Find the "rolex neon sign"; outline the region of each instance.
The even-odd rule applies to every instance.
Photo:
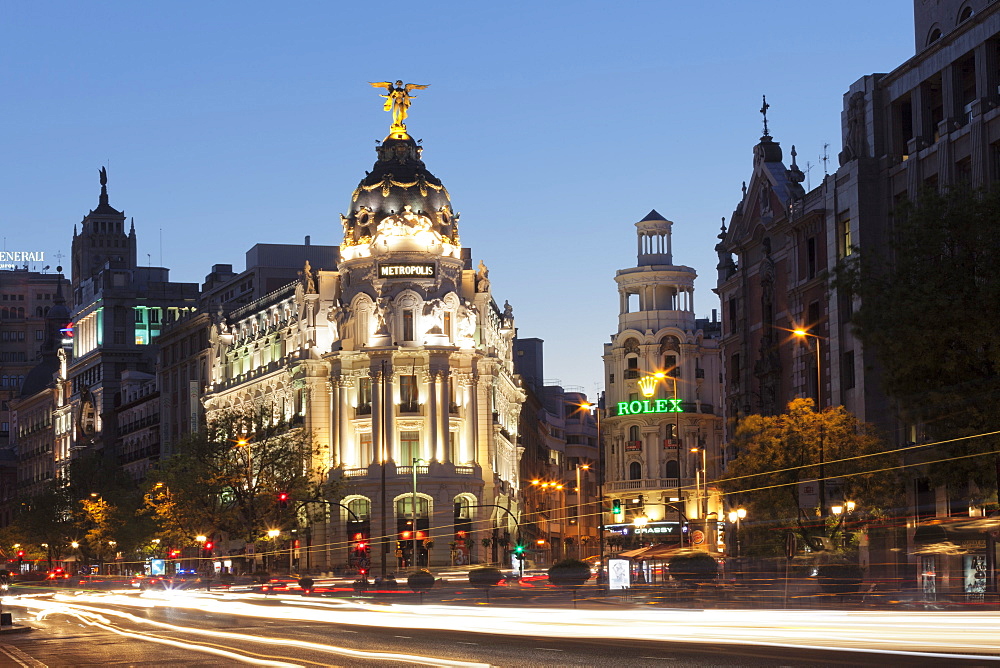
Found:
[[[676,413],[683,412],[682,403],[680,399],[658,399],[654,400],[636,400],[628,402],[617,402],[617,415],[651,414],[656,413]]]

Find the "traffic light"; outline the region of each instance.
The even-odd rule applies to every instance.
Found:
[[[283,509],[287,509],[289,500],[289,494],[286,492],[278,492],[277,499],[279,508]]]
[[[516,544],[514,549],[515,557],[522,560],[525,558],[524,554],[525,550],[525,546],[520,544]]]
[[[214,542],[209,541],[204,544],[204,550],[207,552],[211,553],[212,550],[214,546]]]
[[[614,499],[612,507],[612,513],[615,515],[622,515],[622,505],[620,499]]]
[[[24,559],[25,554],[24,550],[18,550],[17,553],[17,557],[19,561]]]

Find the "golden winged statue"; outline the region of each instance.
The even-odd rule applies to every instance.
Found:
[[[392,112],[392,123],[391,132],[400,132],[405,133],[406,127],[404,122],[407,117],[411,99],[415,97],[410,95],[410,90],[425,89],[430,86],[410,83],[404,84],[398,79],[395,83],[389,81],[383,82],[370,82],[371,87],[385,89],[388,93],[380,96],[386,98],[383,110]]]

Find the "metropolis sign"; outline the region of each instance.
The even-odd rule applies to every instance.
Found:
[[[681,399],[658,399],[654,400],[636,400],[628,402],[617,402],[617,415],[651,414],[652,413],[674,413],[683,412],[682,403]]]
[[[382,263],[378,265],[378,274],[379,278],[436,278],[436,265],[433,263]]]

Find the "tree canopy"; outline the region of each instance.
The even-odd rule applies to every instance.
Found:
[[[721,488],[734,501],[729,505],[744,505],[756,529],[754,540],[747,542],[759,553],[778,553],[784,542],[784,531],[791,529],[806,538],[824,533],[822,522],[816,520],[818,507],[800,510],[799,481],[819,480],[821,465],[827,482],[828,506],[838,499],[855,501],[857,511],[873,517],[889,515],[902,506],[903,500],[896,455],[886,452],[886,445],[870,425],[863,423],[839,405],[817,412],[811,399],[794,399],[785,413],[773,416],[750,415],[741,420],[730,443],[735,448],[736,456],[727,466],[727,476],[720,481]]]
[[[195,535],[222,531],[247,542],[258,540],[271,528],[293,529],[312,514],[325,513],[325,503],[337,494],[334,486],[323,478],[326,471],[310,468],[314,452],[313,440],[309,433],[272,418],[270,409],[258,406],[220,411],[202,432],[190,435],[175,445],[175,453],[153,474],[146,502],[164,537],[173,545],[189,545]]]

